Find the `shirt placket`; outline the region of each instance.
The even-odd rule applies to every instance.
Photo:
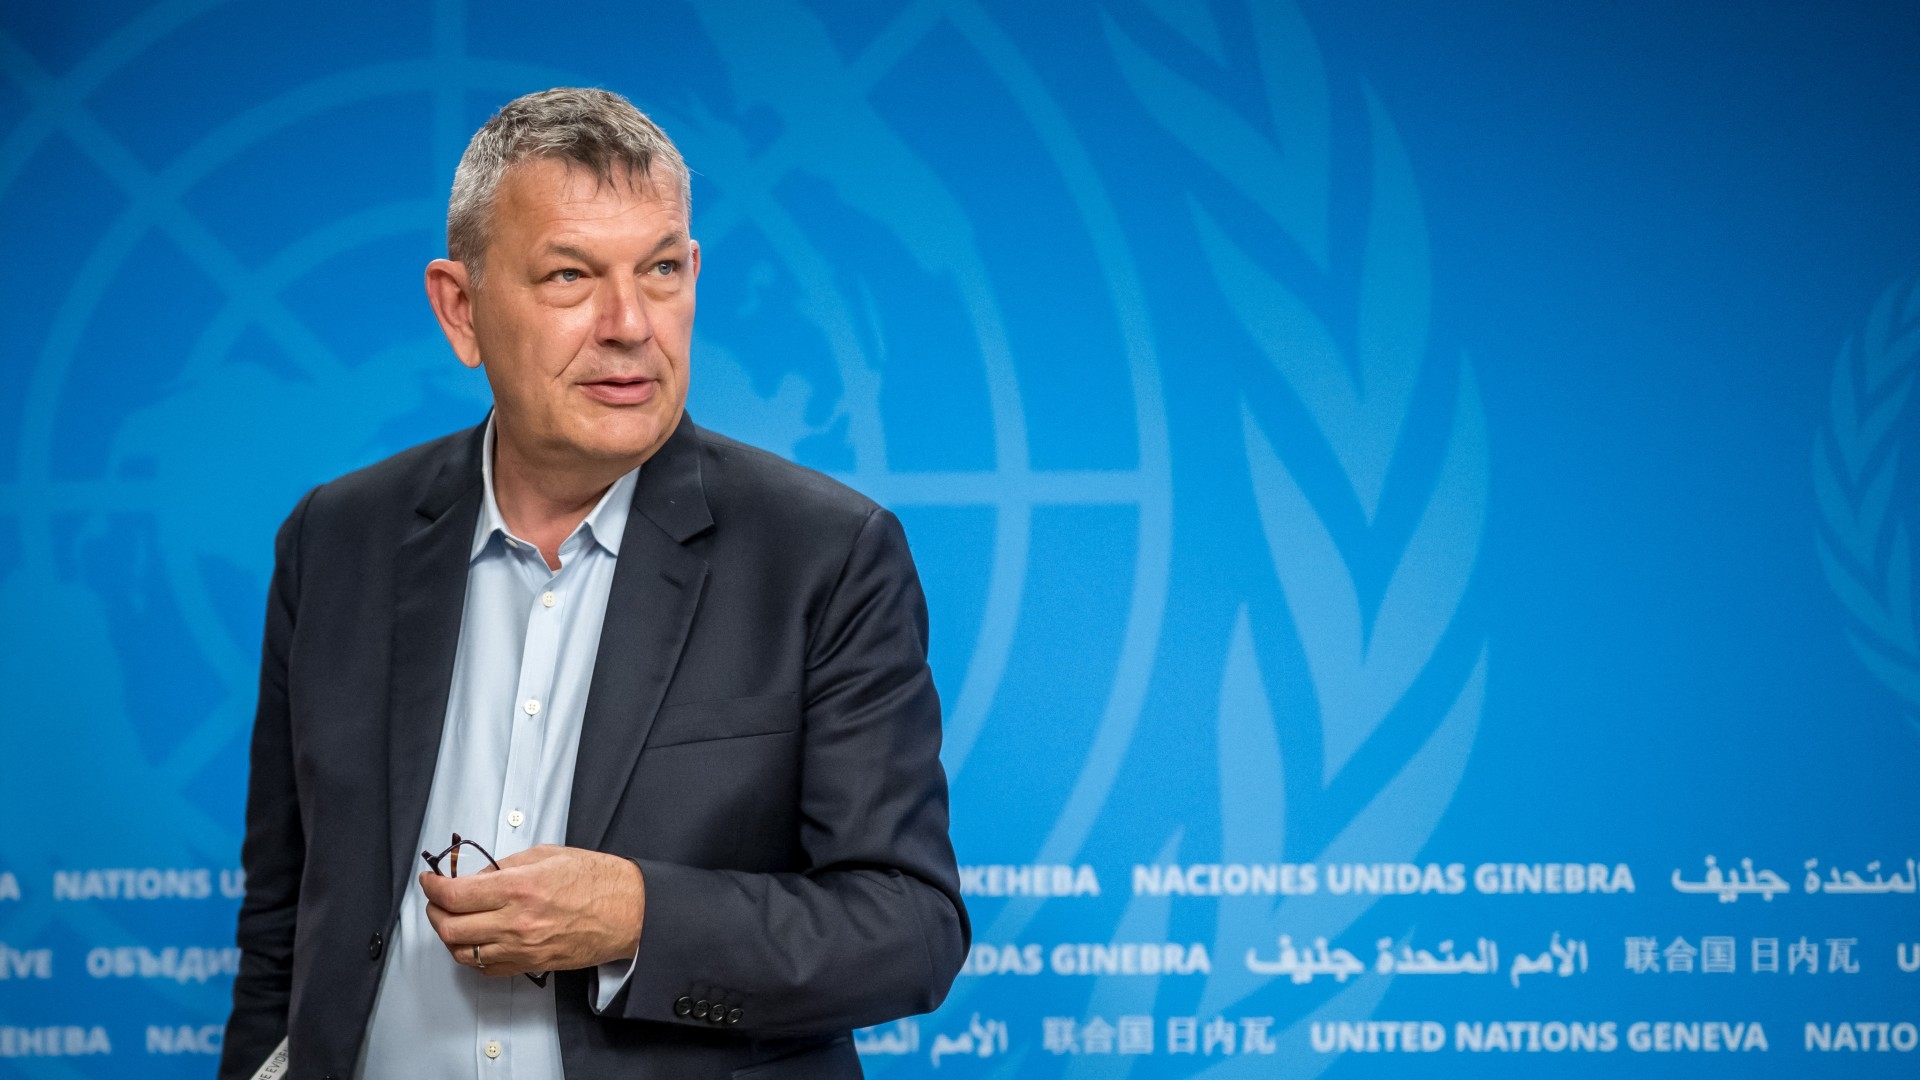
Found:
[[[554,688],[562,626],[561,595],[580,538],[577,534],[560,547],[561,570],[549,571],[543,559],[528,545],[514,549],[516,563],[531,586],[523,632],[523,644],[513,709],[513,722],[492,850],[501,860],[537,845],[551,824],[537,820],[541,800],[541,766],[552,727],[550,701]],[[512,1029],[521,1011],[516,999],[541,990],[517,977],[507,982],[507,994],[490,996],[479,1049],[483,1075],[504,1078],[513,1076],[512,1057],[501,1033]]]
[[[540,802],[541,763],[545,758],[545,744],[551,730],[551,705],[563,622],[562,593],[571,568],[573,540],[562,548],[562,569],[550,573],[536,557],[537,569],[528,575],[533,584],[524,623],[522,661],[517,683],[515,716],[495,838],[503,855],[520,852],[536,845],[551,823],[539,821],[535,815]]]

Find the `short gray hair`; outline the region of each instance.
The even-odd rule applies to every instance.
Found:
[[[684,207],[691,213],[690,172],[667,134],[623,96],[603,89],[560,87],[525,95],[506,104],[473,135],[456,170],[447,215],[447,256],[466,265],[475,284],[480,279],[482,258],[488,243],[492,206],[500,181],[511,167],[532,157],[558,160],[587,169],[601,184],[615,183],[620,173],[651,178],[657,165],[676,181]]]

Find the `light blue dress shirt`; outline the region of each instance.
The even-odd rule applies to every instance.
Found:
[[[418,849],[439,852],[454,832],[480,843],[499,860],[541,844],[564,844],[582,721],[610,587],[639,469],[622,476],[559,548],[560,570],[550,571],[535,546],[511,534],[499,512],[493,484],[494,428],[489,418],[483,448],[483,506],[472,541],[467,592],[444,726]],[[563,1080],[553,995],[557,981],[542,989],[525,977],[493,978],[454,961],[426,918],[426,899],[415,877],[405,893],[357,1072],[366,1080]],[[594,1007],[603,1010],[632,972],[631,958],[599,967]],[[469,847],[459,861],[462,876],[483,871],[487,862]]]

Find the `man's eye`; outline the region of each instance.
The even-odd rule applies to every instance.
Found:
[[[666,276],[672,274],[677,268],[677,262],[670,260],[665,260],[654,264],[653,271],[660,276]]]
[[[571,283],[579,280],[580,275],[580,271],[573,269],[563,269],[556,272],[553,276],[558,280],[564,283]]]

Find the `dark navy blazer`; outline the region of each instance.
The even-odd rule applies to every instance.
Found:
[[[648,890],[644,927],[633,977],[604,1017],[589,1009],[587,971],[555,973],[562,1058],[569,1078],[858,1077],[849,1030],[937,1007],[966,955],[970,934],[951,850],[937,698],[928,667],[925,602],[899,521],[868,499],[827,478],[682,421],[641,471],[604,621],[579,746],[566,843],[636,859]],[[424,444],[310,491],[280,529],[268,606],[243,855],[248,887],[239,918],[240,966],[219,1076],[245,1079],[286,1035],[296,1080],[350,1075],[364,1035],[428,799],[459,637],[471,539],[481,504],[481,427]]]

